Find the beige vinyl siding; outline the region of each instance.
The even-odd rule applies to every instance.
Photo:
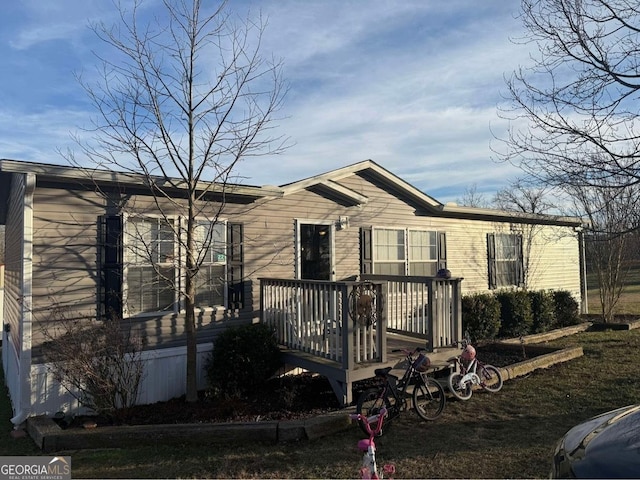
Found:
[[[50,189],[37,187],[34,196],[33,282],[34,322],[55,321],[54,315],[64,313],[72,318],[81,317],[94,318],[96,313],[96,249],[98,216],[104,212],[104,200],[94,192],[86,191]],[[60,307],[60,311],[51,307]]]
[[[24,197],[26,186],[26,175],[12,174],[11,187],[11,195],[9,199],[5,230],[5,289],[4,314],[3,319],[4,323],[9,325],[12,343],[20,353],[21,347],[20,325],[23,317],[24,301],[23,281],[25,264],[24,263],[24,217],[25,213],[24,202]]]
[[[540,235],[535,235],[534,246],[532,256],[534,260],[531,270],[530,289],[565,289],[571,291],[577,299],[580,295],[580,251],[577,236],[570,228],[552,227],[541,228]]]
[[[358,211],[358,207],[346,207],[336,204],[334,200],[330,199],[311,191],[302,191],[283,198],[264,202],[251,213],[255,215],[255,219],[245,222],[245,262],[248,266],[261,265],[258,277],[295,278],[295,219],[304,222],[329,222],[335,225],[341,216],[353,217]],[[359,273],[359,232],[357,227],[352,224],[348,229],[334,231],[335,279],[340,279]]]
[[[407,196],[391,191],[365,174],[355,174],[339,180],[340,184],[368,198],[367,204],[353,205],[313,187],[275,199],[262,199],[247,205],[227,203],[219,219],[243,224],[245,288],[245,307],[240,313],[206,309],[197,312],[197,325],[200,342],[211,341],[221,329],[235,322],[243,322],[259,316],[259,277],[295,278],[295,222],[328,222],[335,225],[343,215],[349,217],[349,228],[334,230],[335,279],[340,280],[360,273],[360,227],[405,228],[444,232],[447,240],[447,266],[454,276],[464,278],[462,285],[464,294],[488,290],[487,233],[511,232],[511,223],[455,219],[432,216]],[[64,305],[75,305],[83,315],[94,317],[96,312],[97,274],[97,216],[107,213],[104,198],[90,191],[41,188],[36,191],[34,221],[36,226],[34,242],[34,304],[42,311],[51,304],[52,298]],[[536,242],[531,255],[539,260],[541,276],[530,288],[567,289],[579,295],[579,273],[577,241],[570,228],[547,227],[551,240]],[[175,346],[184,341],[184,328],[181,314],[169,314],[135,317],[130,320],[144,335],[148,348]],[[145,214],[159,214],[152,198],[134,194],[128,200],[124,211]],[[170,204],[166,201],[165,208],[171,213],[179,214]],[[212,204],[210,215],[215,213],[217,205]]]
[[[528,290],[557,289],[569,290],[578,300],[580,296],[580,282],[579,249],[577,236],[570,227],[538,226],[539,232],[533,237],[528,282]],[[453,274],[465,277],[462,284],[464,293],[471,293],[488,291],[487,234],[491,233],[510,232],[510,223],[504,223],[446,219],[451,224],[447,227],[448,267]]]
[[[487,233],[512,233],[512,227],[516,233],[526,227],[515,225],[508,221],[502,222],[435,217],[422,214],[408,201],[371,183],[364,176],[354,175],[338,182],[368,197],[368,203],[362,208],[354,207],[350,216],[351,229],[357,231],[360,226],[387,227],[394,226],[438,231],[446,233],[447,245],[447,267],[454,276],[463,277],[462,288],[464,294],[489,291],[488,284]],[[578,300],[580,296],[580,279],[579,248],[577,236],[571,227],[545,226],[537,225],[534,232],[531,253],[531,270],[530,289],[565,289],[571,291]]]
[[[96,311],[97,273],[96,259],[97,223],[98,216],[104,211],[104,200],[96,193],[88,190],[62,189],[38,186],[34,192],[33,213],[33,318],[32,341],[34,359],[38,361],[41,351],[39,347],[44,340],[44,330],[54,331],[55,325],[61,318],[90,320],[95,319]]]
[[[487,234],[499,231],[491,222],[462,220],[456,219],[441,219],[443,229],[447,234],[447,268],[451,271],[453,276],[463,277],[462,288],[463,294],[468,294],[489,291],[488,275]]]

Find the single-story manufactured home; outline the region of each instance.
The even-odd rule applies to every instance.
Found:
[[[216,221],[209,228],[207,256],[203,258],[196,298],[196,325],[200,366],[219,332],[231,325],[264,321],[273,325],[295,364],[295,350],[307,356],[297,365],[311,370],[314,356],[323,360],[316,371],[331,376],[342,402],[350,402],[349,385],[371,371],[354,374],[356,367],[386,360],[382,343],[388,330],[423,335],[435,351],[461,339],[460,295],[505,288],[566,289],[582,304],[586,301],[580,218],[532,215],[442,204],[374,162],[368,160],[282,186],[203,185],[201,191]],[[29,416],[79,409],[74,399],[53,380],[42,351],[43,329],[54,322],[61,309],[72,318],[104,319],[108,311],[131,322],[144,338],[146,372],[138,403],[151,403],[183,395],[185,387],[185,342],[183,298],[165,284],[169,276],[179,284],[184,276],[178,228],[184,221],[179,206],[184,196],[180,182],[163,179],[172,198],[153,198],[144,175],[0,159],[0,223],[6,229],[3,309],[2,362],[17,424]],[[384,287],[376,293],[385,297],[377,326],[357,321],[348,301],[364,280]],[[205,376],[201,371],[198,385],[205,388]],[[444,269],[452,274],[443,278],[435,275]]]

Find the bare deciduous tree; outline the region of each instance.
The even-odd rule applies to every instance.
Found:
[[[604,318],[609,320],[623,284],[620,277],[622,257],[628,237],[625,232],[637,231],[640,224],[634,199],[628,195],[640,183],[640,132],[637,128],[640,71],[638,67],[638,53],[640,46],[640,4],[626,0],[522,0],[522,20],[527,33],[522,40],[534,46],[531,56],[533,64],[514,73],[506,82],[513,109],[503,112],[512,121],[504,151],[497,152],[502,158],[520,166],[523,170],[546,184],[561,188],[573,197],[579,215],[587,215],[592,223],[592,230],[588,232],[590,264],[597,266]],[[630,203],[620,202],[623,197]]]
[[[463,194],[462,198],[457,200],[457,203],[463,206],[479,208],[489,208],[489,202],[483,194],[477,190],[477,184],[474,183],[470,186],[466,188]]]
[[[507,82],[509,96],[513,102],[513,111],[503,113],[513,121],[506,144],[506,150],[498,153],[503,158],[521,166],[527,173],[554,185],[588,185],[597,186],[602,179],[612,188],[621,188],[639,183],[640,177],[640,133],[637,128],[637,105],[640,76],[637,53],[640,47],[640,8],[637,3],[626,0],[522,0],[522,19],[527,33],[523,40],[536,47],[532,52],[533,66],[518,70]]]
[[[528,185],[523,179],[516,179],[511,185],[500,190],[496,193],[492,204],[497,208],[508,211],[532,214],[538,214],[542,215],[547,214],[555,208],[555,204],[549,200],[548,189],[543,187]]]
[[[587,232],[585,232],[587,257],[590,268],[595,274],[598,282],[601,311],[604,321],[608,322],[612,320],[626,280],[629,274],[632,259],[636,257],[637,234],[632,226],[638,211],[639,192],[637,187],[609,188],[604,184],[599,187],[571,187],[574,208],[589,219]]]
[[[196,279],[203,261],[216,241],[215,226],[225,205],[224,197],[233,181],[241,177],[236,169],[242,159],[251,156],[279,153],[286,145],[286,138],[273,135],[275,116],[282,104],[286,90],[280,61],[266,61],[260,54],[262,36],[267,23],[262,19],[236,19],[224,1],[214,6],[200,0],[163,0],[163,12],[153,21],[145,21],[141,0],[135,0],[129,12],[120,4],[120,20],[116,26],[92,25],[93,30],[110,52],[101,59],[100,77],[97,81],[79,79],[98,113],[91,142],[78,141],[85,158],[102,167],[144,175],[148,189],[155,200],[156,208],[164,217],[164,222],[156,227],[162,236],[164,228],[169,228],[183,253],[179,259],[184,278],[179,281],[157,265],[157,253],[141,232],[147,228],[143,224],[137,239],[135,255],[146,255],[153,264],[157,275],[177,293],[185,312],[185,329],[187,342],[186,401],[197,401],[195,310]],[[221,200],[215,205],[205,199],[214,189]],[[181,211],[182,224],[169,220],[176,210]],[[73,164],[82,164],[73,153],[64,154]],[[185,192],[183,199],[176,199],[174,193],[178,188]],[[201,219],[206,219],[208,225],[203,229]]]

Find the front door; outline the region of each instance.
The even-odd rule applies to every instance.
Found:
[[[333,280],[333,256],[332,247],[333,239],[332,224],[327,224],[298,222],[298,256],[298,278],[306,280]]]

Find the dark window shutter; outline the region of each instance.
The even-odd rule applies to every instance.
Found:
[[[360,232],[360,274],[373,274],[373,259],[372,236],[372,227],[361,227]]]
[[[99,243],[98,247],[100,268],[99,285],[99,301],[100,307],[99,316],[103,319],[117,319],[122,318],[122,289],[123,267],[123,220],[121,216],[115,215],[104,215],[99,218]]]
[[[447,254],[446,237],[446,233],[439,233],[437,242],[438,258],[438,265],[437,270],[443,269],[447,269]]]
[[[516,250],[518,258],[517,259],[517,264],[516,268],[517,276],[517,285],[523,287],[525,286],[524,266],[523,247],[523,239],[522,235],[516,235]]]
[[[496,253],[495,238],[495,234],[487,234],[487,241],[488,263],[488,279],[489,289],[497,289],[496,266]]]
[[[238,223],[227,223],[227,270],[228,292],[228,307],[231,309],[241,309],[244,305],[244,289],[243,246],[243,225]]]

